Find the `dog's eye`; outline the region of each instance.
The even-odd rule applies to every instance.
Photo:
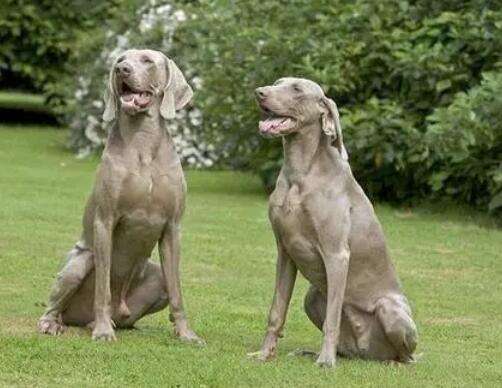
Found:
[[[153,62],[154,61],[150,58],[145,56],[141,58],[141,60],[143,63],[152,64]]]
[[[292,87],[294,91],[298,93],[302,92],[302,90],[298,85],[294,84]]]
[[[125,60],[125,58],[126,57],[122,56],[117,59],[117,63],[119,63]]]

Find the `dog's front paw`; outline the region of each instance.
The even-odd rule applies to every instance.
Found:
[[[39,319],[37,326],[39,332],[43,334],[47,334],[55,336],[62,334],[66,330],[66,326],[63,325],[60,319],[55,318],[51,317],[44,316]]]
[[[176,332],[177,337],[183,342],[192,343],[197,345],[202,346],[206,345],[206,342],[198,336],[195,332],[190,329],[188,329],[181,332]]]
[[[328,368],[332,368],[335,366],[336,360],[334,354],[330,354],[327,352],[322,351],[318,358],[317,357],[316,363],[318,366]]]
[[[92,334],[92,338],[93,340],[102,341],[115,341],[116,337],[114,332],[113,325],[111,321],[107,321],[109,322],[97,323],[95,325]]]
[[[272,360],[275,356],[275,352],[267,349],[262,349],[256,352],[253,352],[249,353],[246,355],[250,358],[260,362],[264,362]]]

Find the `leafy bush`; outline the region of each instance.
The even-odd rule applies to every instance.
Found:
[[[254,1],[228,3],[208,0],[199,2],[188,11],[195,16],[181,26],[174,37],[182,55],[204,82],[197,100],[204,114],[203,136],[213,143],[229,165],[239,168],[250,168],[259,173],[268,189],[275,180],[282,155],[279,142],[262,141],[257,134],[258,113],[253,100],[253,89],[285,75],[301,76],[317,80],[342,109],[342,124],[346,132],[345,139],[355,174],[370,195],[389,200],[401,200],[431,194],[430,177],[435,171],[428,161],[436,158],[429,154],[437,150],[424,140],[428,124],[426,116],[455,102],[456,94],[479,85],[482,72],[495,71],[501,67],[502,37],[502,12],[496,2],[484,1],[382,1],[358,0],[314,1],[304,0],[264,2]],[[480,195],[479,202],[486,203],[486,195]]]
[[[495,73],[485,73],[480,86],[470,89],[468,93],[460,93],[456,95],[451,105],[447,107],[438,109],[428,118],[430,123],[426,136],[426,140],[430,149],[431,158],[429,162],[430,169],[433,173],[429,179],[429,183],[436,194],[447,195],[475,205],[488,205],[490,211],[502,211],[502,72]]]
[[[5,87],[16,88],[21,84],[25,89],[43,91],[53,105],[62,104],[60,89],[53,86],[55,82],[72,72],[68,65],[75,53],[75,44],[80,32],[100,25],[110,17],[119,0],[108,1],[100,0],[62,0],[58,1],[46,0],[3,0],[2,5],[2,12],[0,18],[0,84]]]
[[[365,184],[367,192],[382,199],[391,200],[405,200],[415,195],[416,183],[419,178],[421,161],[429,152],[423,143],[421,133],[413,126],[413,122],[407,117],[405,111],[398,103],[384,99],[370,98],[363,104],[352,109],[340,112],[344,117],[346,145],[349,151],[350,163],[354,166],[357,179]]]

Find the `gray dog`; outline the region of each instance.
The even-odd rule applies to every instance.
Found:
[[[184,208],[186,185],[181,165],[172,140],[165,127],[165,120],[174,118],[176,110],[183,108],[192,98],[193,92],[175,63],[159,52],[150,50],[128,50],[119,57],[111,70],[105,110],[103,117],[105,121],[114,121],[96,178],[94,189],[88,201],[83,218],[83,231],[81,239],[70,252],[65,266],[59,274],[51,292],[48,307],[38,324],[39,332],[55,335],[61,333],[66,325],[90,325],[93,329],[92,338],[98,340],[115,340],[114,327],[130,327],[141,317],[161,310],[169,304],[171,320],[175,327],[175,334],[183,340],[202,342],[189,327],[184,311],[179,278],[180,244],[180,222]],[[161,266],[148,260],[157,242],[161,259]]]
[[[389,258],[383,233],[370,202],[352,175],[343,141],[338,111],[334,102],[326,97],[319,85],[309,80],[293,78],[282,78],[273,85],[256,89],[257,99],[264,116],[259,125],[260,132],[267,136],[283,136],[284,163],[269,203],[269,216],[277,242],[278,254],[275,292],[269,316],[267,331],[261,350],[250,355],[264,361],[275,356],[278,339],[281,335],[298,269],[311,284],[305,299],[305,310],[309,318],[323,333],[324,339],[317,363],[322,366],[334,366],[336,353],[346,356],[380,360],[411,361],[417,342],[417,334],[408,303],[401,289],[394,267]]]

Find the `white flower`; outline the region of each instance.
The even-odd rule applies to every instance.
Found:
[[[99,128],[99,121],[93,116],[88,116],[87,119],[87,125],[85,129],[85,134],[86,136],[92,143],[97,144],[102,144],[102,139],[97,132],[96,129]]]
[[[83,159],[87,157],[91,154],[92,150],[90,146],[85,146],[87,147],[80,148],[76,156],[77,159]]]
[[[100,100],[95,100],[91,103],[93,104],[91,105],[98,109],[102,109],[103,107],[103,102]]]
[[[191,124],[195,126],[198,126],[202,124],[202,115],[201,111],[197,109],[194,109],[190,111],[188,115],[190,120]]]
[[[183,22],[187,20],[187,18],[186,13],[182,10],[178,10],[173,13],[173,17],[174,17],[176,21],[181,22]]]
[[[191,81],[192,84],[195,89],[201,89],[202,87],[203,81],[201,77],[196,76],[192,78]]]
[[[141,33],[145,33],[149,30],[153,28],[155,20],[152,18],[145,17],[144,19],[143,17],[139,24],[139,27],[138,27]]]
[[[81,100],[85,95],[85,91],[82,89],[76,89],[75,93],[74,94],[76,100]]]
[[[157,6],[156,13],[159,15],[169,15],[172,9],[172,6],[169,4],[165,4],[158,7]]]

